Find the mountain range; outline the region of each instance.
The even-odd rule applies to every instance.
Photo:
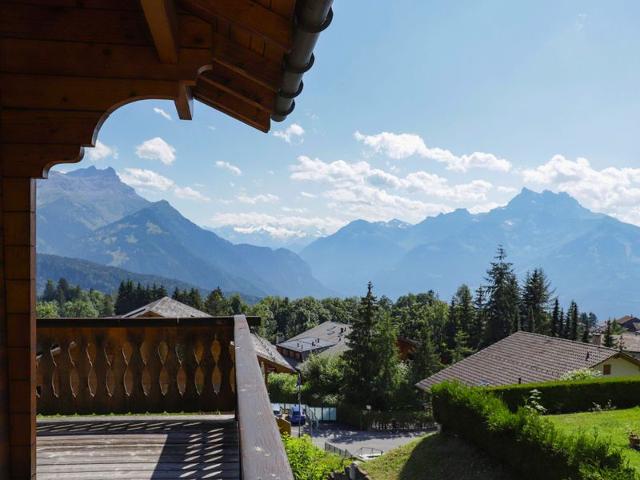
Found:
[[[170,278],[210,290],[219,285],[223,290],[239,292],[250,296],[285,295],[296,297],[307,295],[325,296],[332,293],[312,276],[309,266],[294,253],[285,249],[274,249],[243,244],[235,245],[212,232],[198,226],[184,217],[166,201],[150,202],[137,195],[133,189],[122,182],[113,169],[98,170],[94,166],[64,174],[53,172],[48,180],[40,182],[38,192],[38,252],[84,260],[141,274],[148,274]]]
[[[232,229],[211,231],[188,220],[166,201],[149,202],[121,181],[113,169],[100,170],[90,167],[63,174],[54,172],[38,185],[38,253],[51,255],[38,263],[38,279],[57,278],[56,274],[67,269],[82,286],[96,288],[101,284],[113,285],[116,279],[143,275],[210,290],[216,286],[254,298],[267,295],[305,296],[362,295],[369,280],[374,282],[376,294],[393,297],[433,289],[444,299],[448,299],[463,282],[474,288],[484,283],[485,273],[499,245],[503,245],[519,277],[535,267],[544,268],[563,304],[575,299],[583,309],[594,311],[601,319],[640,311],[640,297],[636,293],[640,278],[640,228],[588,210],[566,193],[536,192],[524,189],[505,206],[474,215],[463,209],[429,218],[415,225],[396,220],[385,222],[353,221],[331,235],[317,239],[296,253],[288,249],[231,242],[245,236],[234,237]],[[255,242],[270,246],[267,232],[256,232]]]
[[[463,209],[429,218],[413,226],[400,221],[380,222],[354,221],[330,236],[316,240],[300,252],[300,256],[309,263],[315,276],[321,281],[344,294],[362,294],[368,281],[373,281],[377,292],[392,297],[433,288],[444,299],[448,299],[462,282],[476,288],[483,283],[486,271],[495,254],[498,245],[503,245],[520,279],[529,270],[540,267],[545,270],[557,294],[564,303],[574,300],[584,309],[590,310],[604,318],[640,311],[640,297],[637,293],[640,282],[640,228],[588,210],[567,194],[547,191],[539,193],[524,189],[506,205],[486,213],[472,214]]]

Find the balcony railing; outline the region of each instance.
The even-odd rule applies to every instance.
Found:
[[[243,314],[233,317],[183,318],[39,319],[37,325],[37,391],[38,413],[48,415],[132,413],[130,414],[198,412],[216,413],[235,412],[240,440],[240,459],[242,479],[274,479],[289,480],[293,478],[277,428],[260,368],[256,356],[247,319]]]

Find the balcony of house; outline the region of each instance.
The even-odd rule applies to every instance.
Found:
[[[280,438],[249,329],[259,320],[239,315],[234,317],[183,318],[39,319],[37,325],[36,385],[38,418],[37,429],[37,479],[172,479],[176,478],[255,479],[264,478],[288,480],[293,478]]]

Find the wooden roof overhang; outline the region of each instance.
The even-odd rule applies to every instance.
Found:
[[[330,22],[330,0],[173,0],[1,0],[0,5],[0,150],[6,175],[42,177],[53,164],[80,161],[83,146],[94,146],[98,129],[112,111],[128,102],[150,98],[174,100],[180,119],[191,119],[194,98],[264,132],[269,131],[271,119],[282,120],[293,107],[283,112],[281,105],[301,91],[291,92],[290,72],[301,74],[313,64],[312,54],[307,66],[291,65],[288,60],[297,42],[304,48],[313,48],[317,35]],[[327,12],[315,26],[300,20],[300,9]]]

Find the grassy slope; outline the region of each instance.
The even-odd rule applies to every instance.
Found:
[[[547,416],[560,430],[570,433],[581,431],[588,433],[596,433],[599,437],[610,438],[613,446],[620,448],[632,467],[640,471],[640,452],[631,449],[628,445],[628,435],[630,431],[640,434],[640,407],[629,409],[598,412],[588,412],[560,415]]]
[[[390,451],[377,459],[366,463],[364,467],[373,480],[515,480],[516,477],[492,462],[480,452],[461,440],[451,437],[435,434],[416,440],[396,449]]]

